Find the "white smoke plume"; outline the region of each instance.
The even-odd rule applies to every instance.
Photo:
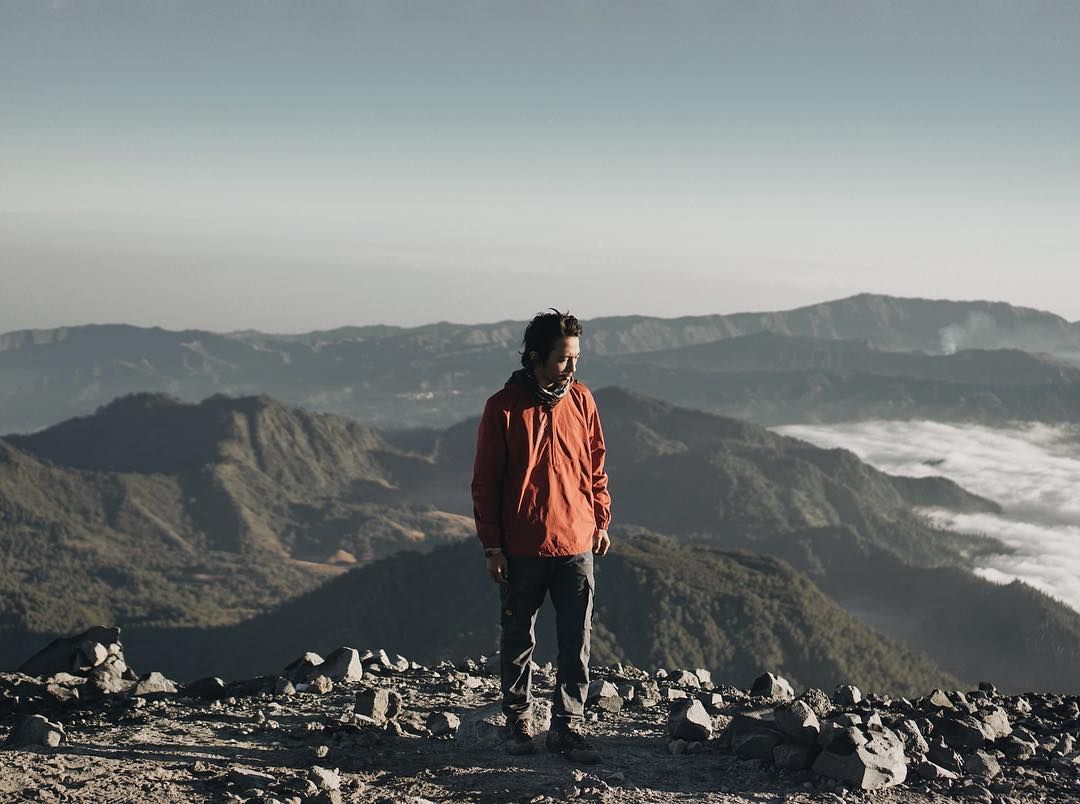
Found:
[[[774,428],[778,432],[805,440],[823,447],[849,449],[870,464],[892,474],[914,476],[944,475],[973,492],[996,501],[1005,509],[1002,515],[958,513],[931,509],[924,512],[935,524],[954,530],[993,536],[1016,550],[1016,554],[981,557],[977,573],[991,581],[1006,583],[1016,578],[1044,591],[1080,611],[1080,494],[1080,428],[1030,423],[1004,428],[923,421],[871,421],[827,426],[797,425]]]
[[[1001,345],[997,332],[997,324],[993,317],[983,311],[971,312],[964,323],[948,325],[940,330],[940,336],[942,353],[948,355],[954,354],[958,349],[981,348],[995,348]]]

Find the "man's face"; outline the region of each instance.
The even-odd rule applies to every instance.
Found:
[[[576,370],[580,355],[580,339],[576,336],[559,338],[544,362],[536,364],[535,373],[540,385],[546,388],[565,384]]]

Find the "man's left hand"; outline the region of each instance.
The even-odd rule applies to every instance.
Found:
[[[610,547],[610,539],[606,529],[600,529],[594,537],[594,541],[593,552],[599,556],[605,556]]]

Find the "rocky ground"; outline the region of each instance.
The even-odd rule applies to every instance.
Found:
[[[840,687],[830,695],[811,689],[796,698],[783,680],[766,674],[749,691],[714,684],[706,671],[643,672],[627,667],[595,668],[587,717],[590,738],[603,755],[600,764],[580,766],[545,751],[541,734],[534,755],[509,756],[503,742],[497,680],[480,661],[424,667],[384,653],[339,649],[324,659],[311,654],[273,675],[226,684],[215,678],[180,686],[154,673],[137,679],[126,663],[114,629],[101,629],[52,646],[21,667],[22,673],[0,675],[0,801],[189,802],[488,801],[545,802],[575,799],[612,802],[877,801],[1070,802],[1080,800],[1080,754],[1075,745],[1080,725],[1077,697],[1049,695],[1004,696],[985,684],[978,692],[935,691],[916,701],[863,695],[854,687]],[[534,674],[539,698],[550,696],[554,674],[545,666]]]

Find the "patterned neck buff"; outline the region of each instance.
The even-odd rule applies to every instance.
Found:
[[[538,403],[549,407],[553,406],[564,397],[575,381],[573,375],[563,386],[557,386],[553,389],[546,389],[541,387],[532,368],[522,368],[514,372],[508,382],[518,382],[528,389]]]

